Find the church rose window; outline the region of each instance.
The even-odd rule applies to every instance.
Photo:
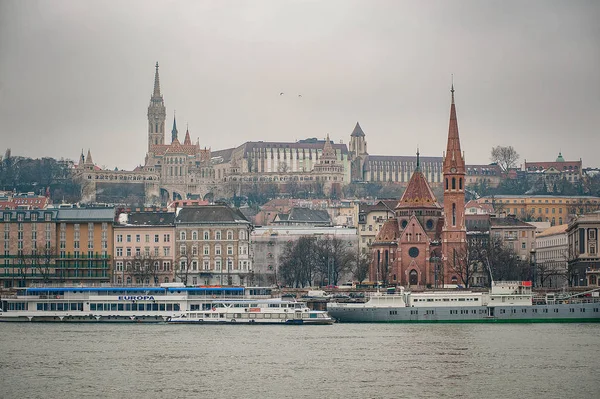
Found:
[[[408,224],[407,220],[402,220],[401,225],[401,226],[403,229],[406,228],[407,224]]]
[[[426,221],[426,227],[429,231],[430,230],[432,229],[434,224],[433,220],[430,219]]]
[[[419,254],[419,249],[416,247],[411,247],[408,252],[409,256],[413,258],[416,258]]]

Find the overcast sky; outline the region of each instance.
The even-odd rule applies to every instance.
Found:
[[[0,0],[0,152],[10,147],[15,155],[77,158],[82,148],[91,150],[96,164],[129,169],[143,162],[147,147],[147,109],[152,91],[155,61],[160,63],[161,88],[168,114],[166,135],[169,139],[174,109],[182,139],[188,123],[192,140],[216,150],[237,146],[246,141],[293,141],[310,137],[323,138],[329,133],[333,141],[348,143],[355,123],[359,121],[366,135],[370,155],[413,155],[418,145],[423,156],[441,156],[445,148],[449,116],[451,73],[454,77],[460,135],[468,164],[488,163],[491,146],[513,145],[523,159],[537,161],[554,160],[560,150],[567,161],[582,158],[585,166],[600,167],[600,1],[354,1],[346,0],[294,1],[48,1]]]

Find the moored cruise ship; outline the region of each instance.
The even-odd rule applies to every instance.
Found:
[[[291,301],[279,299],[238,299],[232,300],[216,299],[202,305],[202,309],[184,312],[177,316],[170,318],[169,322],[176,324],[203,324],[226,323],[277,324],[332,324],[334,320],[324,311],[310,310],[304,302]]]
[[[530,281],[500,281],[492,283],[490,292],[453,291],[412,293],[400,288],[400,293],[372,295],[366,303],[329,303],[327,307],[328,313],[339,322],[393,322],[402,323],[425,322],[600,322],[600,299],[597,295],[598,289],[572,295],[557,296],[549,293],[543,300],[534,300]]]
[[[271,288],[253,287],[187,287],[175,284],[166,284],[160,287],[42,287],[20,288],[16,290],[16,294],[0,298],[0,321],[63,322],[164,322],[184,312],[202,309],[213,301],[221,299],[263,299],[271,297]]]

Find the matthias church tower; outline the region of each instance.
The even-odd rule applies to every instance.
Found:
[[[156,68],[153,92],[148,109],[148,152],[151,152],[151,146],[164,144],[165,125],[166,115],[166,109],[164,105],[163,96],[161,95],[158,68],[159,66],[157,61]]]

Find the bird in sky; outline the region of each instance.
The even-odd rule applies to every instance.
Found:
[[[279,96],[280,94],[280,96],[284,94],[284,92],[280,92]]]
[[[302,97],[302,95],[300,94],[298,94],[298,97]]]

